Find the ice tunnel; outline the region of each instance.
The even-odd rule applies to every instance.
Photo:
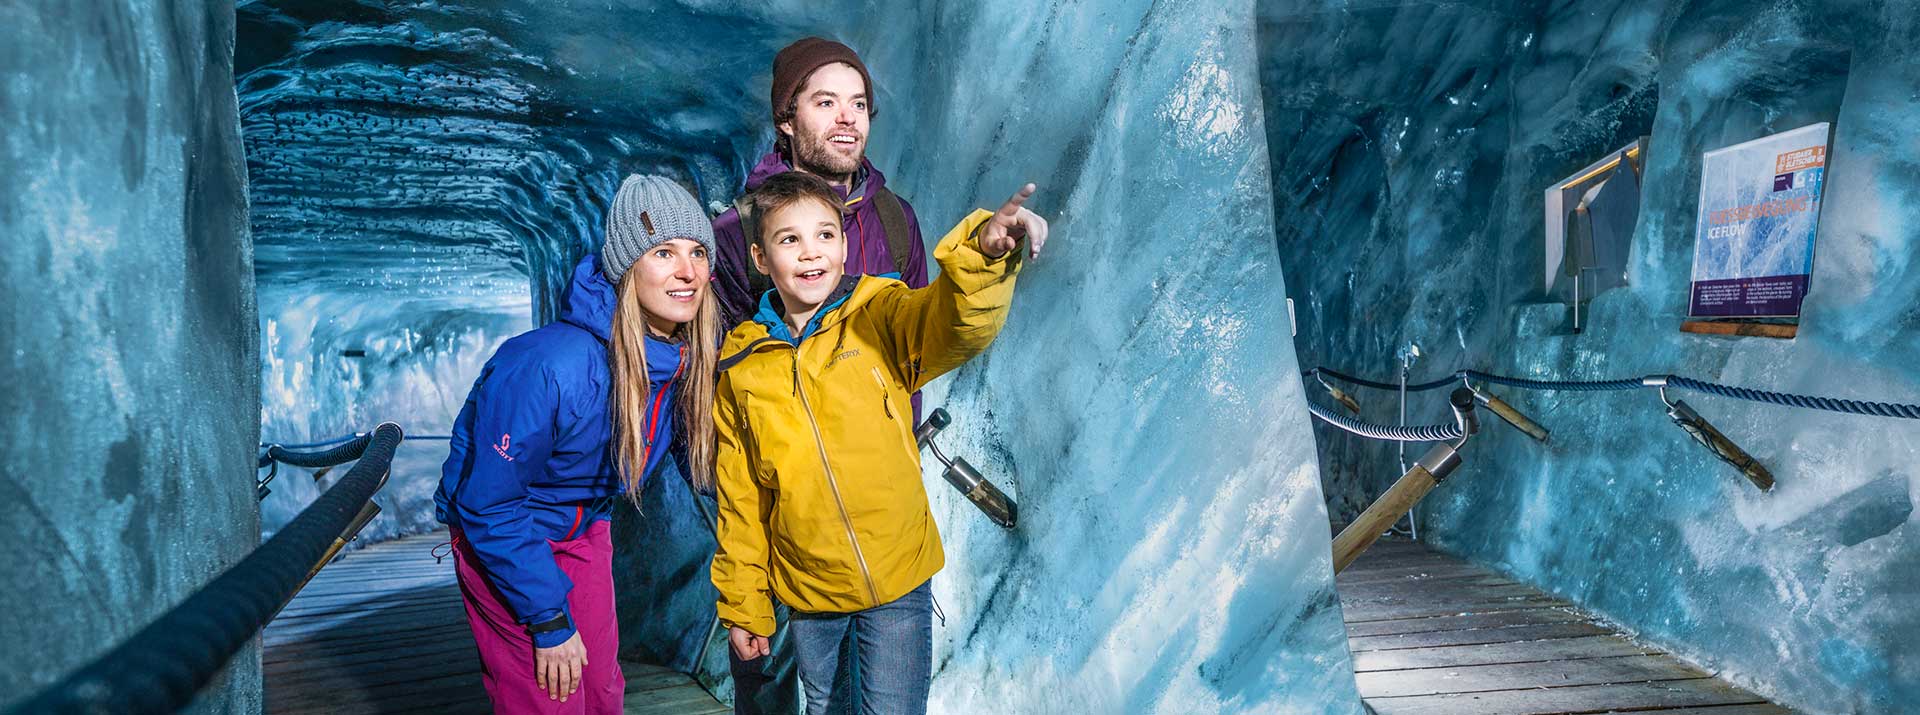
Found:
[[[1020,504],[1011,530],[954,491],[931,459],[922,476],[948,555],[935,595],[929,711],[937,713],[1547,713],[1628,710],[1743,715],[1904,713],[1920,698],[1912,420],[1745,401],[1721,392],[1522,388],[1659,374],[1789,394],[1920,404],[1919,279],[1908,260],[1920,215],[1918,12],[1900,2],[1316,3],[1300,0],[1062,3],[317,0],[20,5],[1,56],[8,320],[0,328],[10,441],[0,509],[9,547],[1,707],[40,713],[49,697],[131,691],[144,712],[486,711],[453,567],[435,557],[446,528],[434,520],[445,438],[486,360],[511,336],[556,321],[575,262],[597,249],[622,177],[667,175],[717,214],[774,144],[767,96],[773,53],[800,36],[834,37],[870,69],[875,108],[868,158],[912,205],[928,241],[1028,180],[1052,226],[1045,260],[1026,266],[1005,328],[988,351],[923,392],[954,417],[939,439]],[[1791,340],[1684,332],[1706,152],[1823,121],[1833,127],[1806,303]],[[614,520],[621,655],[634,712],[729,712],[736,696],[708,577],[713,501],[690,490],[672,459]],[[1499,395],[1552,430],[1539,442],[1482,411],[1458,466],[1337,580],[1330,541],[1419,460],[1427,446],[1359,437],[1308,411],[1373,425],[1449,425],[1446,391],[1392,388],[1429,383]],[[1597,165],[1613,170],[1606,277],[1580,284],[1579,252],[1543,241],[1542,190]],[[374,511],[336,505],[364,488],[379,513],[311,570],[280,563],[292,602],[261,597],[269,567],[249,563],[315,539],[316,511],[345,525]],[[1662,399],[1684,398],[1772,472],[1765,492],[1692,442]],[[203,632],[222,631],[235,652],[201,669]],[[251,602],[217,601],[224,580],[250,572]],[[1569,298],[1552,278],[1567,263],[1576,283],[1595,291]],[[300,466],[301,450],[353,453]]]

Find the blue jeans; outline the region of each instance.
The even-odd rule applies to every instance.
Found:
[[[843,667],[841,646],[851,628],[853,644],[852,655],[857,661],[860,712],[864,715],[925,715],[931,674],[931,631],[932,613],[930,584],[923,584],[897,600],[872,608],[848,614],[794,612],[788,623],[796,650],[796,659],[807,702],[807,715],[824,715],[835,695],[833,690]]]

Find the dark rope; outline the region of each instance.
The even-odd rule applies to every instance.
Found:
[[[1362,378],[1342,373],[1323,367],[1318,367],[1304,373],[1309,376],[1317,374],[1328,376],[1343,382],[1386,390],[1399,391],[1400,385],[1396,383],[1387,383]],[[1420,392],[1441,388],[1459,381],[1458,374],[1445,378],[1423,383],[1409,384],[1406,389],[1411,392]]]
[[[403,435],[398,426],[388,422],[375,429],[360,446],[359,462],[343,478],[267,541],[205,586],[103,656],[13,708],[12,713],[172,713],[184,707],[291,598],[314,567],[380,487]]]
[[[327,468],[360,458],[372,439],[372,434],[363,434],[343,444],[319,452],[300,452],[290,451],[278,445],[269,445],[261,458],[261,466],[274,462],[313,469]]]
[[[1867,401],[1819,396],[1810,396],[1730,386],[1674,375],[1653,375],[1637,378],[1583,381],[1540,380],[1499,375],[1462,369],[1449,378],[1407,386],[1409,392],[1429,390],[1466,379],[1530,390],[1569,391],[1621,391],[1665,386],[1762,403],[1852,414],[1910,419],[1920,419],[1920,405]],[[1400,385],[1350,376],[1321,366],[1302,373],[1308,377],[1322,375],[1352,384],[1386,390],[1400,390]]]
[[[324,447],[329,447],[351,441],[363,437],[366,433],[354,433],[322,441],[292,444],[269,442],[264,442],[260,445],[263,449],[275,446],[290,450],[305,450]],[[444,441],[452,439],[450,435],[406,435],[403,440],[410,441]]]
[[[1757,402],[1853,414],[1912,419],[1920,419],[1920,405],[1865,401],[1817,396],[1806,396],[1722,385],[1679,376],[1670,376],[1667,381],[1670,386],[1712,394]]]
[[[1612,391],[1638,389],[1649,386],[1642,378],[1589,381],[1559,381],[1537,380],[1496,375],[1470,370],[1466,370],[1461,373],[1466,377],[1485,382],[1527,389],[1561,391]]]
[[[1458,424],[1393,426],[1367,423],[1340,414],[1307,399],[1308,409],[1312,415],[1334,426],[1354,434],[1378,440],[1413,442],[1428,442],[1460,439],[1463,434]]]
[[[294,444],[278,444],[285,449],[303,450],[328,447],[350,441],[365,436],[361,433],[355,433],[320,441]],[[268,447],[276,443],[262,443],[261,447]]]

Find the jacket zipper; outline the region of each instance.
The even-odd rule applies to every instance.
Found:
[[[883,401],[883,411],[886,417],[891,421],[896,420],[891,409],[890,392],[885,381],[877,367],[872,370],[877,383],[880,388]]]
[[[880,602],[870,571],[861,549],[852,523],[829,461],[823,437],[801,384],[799,368],[799,352],[796,347],[793,354],[793,367],[794,389],[801,403],[814,434],[825,474],[841,515],[870,597],[870,606],[879,606]]]

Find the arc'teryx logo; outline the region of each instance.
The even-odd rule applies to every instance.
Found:
[[[492,445],[493,450],[508,462],[513,462],[514,458],[506,452],[510,447],[510,434],[504,433],[497,444]]]

